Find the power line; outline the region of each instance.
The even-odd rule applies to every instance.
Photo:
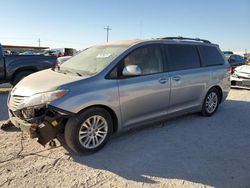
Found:
[[[109,31],[113,29],[109,27],[109,25],[105,28],[103,29],[107,30],[107,44],[109,41]]]

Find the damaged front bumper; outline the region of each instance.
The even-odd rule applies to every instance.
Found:
[[[32,107],[15,111],[13,111],[9,109],[9,116],[10,120],[15,126],[19,128],[23,131],[29,133],[30,137],[33,138],[38,138],[38,142],[43,145],[44,145],[54,138],[60,133],[64,132],[64,127],[69,117],[73,116],[75,114],[70,113],[49,105],[44,105],[46,106],[42,106]]]
[[[231,74],[231,86],[244,87],[245,87],[249,88],[250,86],[250,73],[248,77],[248,75],[245,75],[243,76],[236,73],[235,72],[232,76]]]

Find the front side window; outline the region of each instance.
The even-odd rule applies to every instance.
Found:
[[[200,60],[198,52],[196,47],[192,45],[183,45],[169,44],[168,46],[167,44],[168,51],[169,61],[169,69],[172,71],[182,70],[187,69],[196,68],[200,67]]]
[[[156,45],[149,45],[151,46],[147,46],[139,48],[134,51],[129,55],[122,61],[122,69],[127,66],[132,65],[136,65],[141,69],[142,73],[142,75],[146,75],[158,73],[163,72],[163,61],[162,57],[161,50],[160,46]]]
[[[95,46],[87,49],[75,56],[71,58],[60,66],[60,70],[58,71],[71,72],[75,73],[80,76],[83,75],[94,75],[100,72],[106,68],[112,61],[125,51],[128,47],[129,46],[124,45],[118,46],[120,45],[105,45],[101,46]]]

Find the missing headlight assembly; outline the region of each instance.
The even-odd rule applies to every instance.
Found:
[[[38,142],[44,145],[51,139],[53,139],[60,130],[60,128],[64,119],[64,115],[59,114],[57,111],[52,109],[48,104],[52,101],[64,97],[69,90],[58,90],[39,93],[36,93],[32,95],[28,96],[16,95],[16,88],[14,88],[8,98],[9,116],[11,121],[16,127],[20,127],[23,130],[29,132],[32,138],[38,138]],[[44,128],[50,129],[45,135],[43,132]]]
[[[17,104],[17,109],[11,110],[10,108],[9,111],[10,119],[14,125],[29,133],[31,138],[38,138],[38,142],[43,145],[44,145],[56,137],[59,133],[63,132],[65,123],[67,122],[68,117],[72,116],[73,115],[67,112],[63,111],[59,109],[51,106],[47,104],[41,104],[39,105],[32,106],[21,108],[23,109],[18,109],[19,106]],[[9,101],[13,100],[11,96]],[[9,105],[14,105],[10,103]]]

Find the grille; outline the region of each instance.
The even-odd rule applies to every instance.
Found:
[[[24,101],[26,97],[22,96],[17,96],[13,95],[15,96],[10,96],[9,102],[9,106],[11,110],[17,110],[18,106]]]

